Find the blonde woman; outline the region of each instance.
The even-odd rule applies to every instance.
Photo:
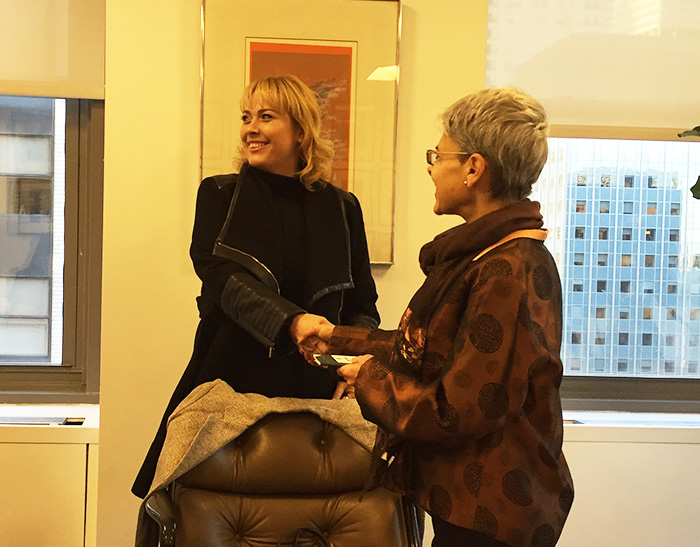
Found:
[[[332,143],[321,137],[321,114],[313,91],[295,76],[270,77],[249,84],[241,100],[240,161],[239,172],[206,178],[199,187],[190,256],[203,287],[197,301],[201,319],[195,339],[193,355],[167,408],[159,430],[131,491],[139,497],[147,495],[164,438],[166,419],[196,385],[222,378],[237,392],[258,393],[270,397],[330,398],[344,385],[334,372],[308,366],[293,344],[319,322],[370,327],[378,326],[377,295],[371,273],[361,208],[356,197],[328,183],[331,178]]]

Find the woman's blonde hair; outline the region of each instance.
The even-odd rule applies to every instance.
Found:
[[[250,83],[244,91],[240,104],[242,112],[254,96],[259,100],[264,102],[277,111],[285,112],[290,116],[293,126],[300,129],[302,134],[299,150],[299,169],[297,173],[305,187],[310,190],[318,186],[319,182],[332,181],[333,142],[322,136],[320,107],[315,93],[297,77],[292,75],[263,78]],[[239,147],[239,167],[245,162],[242,143]]]
[[[532,186],[537,180],[548,156],[548,124],[545,110],[538,101],[523,91],[509,87],[485,89],[462,98],[449,107],[442,116],[443,132],[456,143],[461,151],[478,153],[485,157],[492,172],[491,194],[494,198],[518,200],[524,199],[530,194]],[[466,162],[466,156],[460,159]]]

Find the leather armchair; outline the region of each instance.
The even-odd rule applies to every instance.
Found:
[[[297,544],[307,546],[330,544],[334,547],[419,547],[421,540],[419,528],[419,511],[399,495],[380,487],[362,494],[370,463],[370,454],[341,429],[310,412],[291,412],[268,415],[173,482],[167,490],[156,491],[145,502],[146,511],[159,525],[161,546],[199,547],[295,545],[298,531],[314,531],[318,539],[308,539]]]

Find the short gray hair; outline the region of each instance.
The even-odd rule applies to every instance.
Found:
[[[523,91],[508,87],[498,88],[494,87],[482,90],[463,97],[448,108],[442,116],[443,132],[455,142],[461,151],[479,153],[485,157],[492,173],[492,197],[499,199],[523,200],[529,195],[547,159],[548,153],[547,139],[548,127],[546,112],[538,101]]]

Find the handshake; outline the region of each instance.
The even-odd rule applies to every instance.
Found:
[[[313,359],[313,354],[321,354],[328,353],[329,347],[334,325],[324,317],[307,313],[303,313],[294,317],[289,327],[289,332],[292,339],[301,353],[310,364],[316,364]]]
[[[289,327],[289,332],[299,351],[312,366],[320,366],[314,359],[314,354],[324,354],[329,353],[332,334],[335,326],[324,317],[312,314],[304,313],[294,317]],[[364,355],[353,358],[351,362],[338,368],[336,373],[343,378],[339,381],[333,397],[335,399],[355,397],[355,380],[363,363],[373,356]]]

